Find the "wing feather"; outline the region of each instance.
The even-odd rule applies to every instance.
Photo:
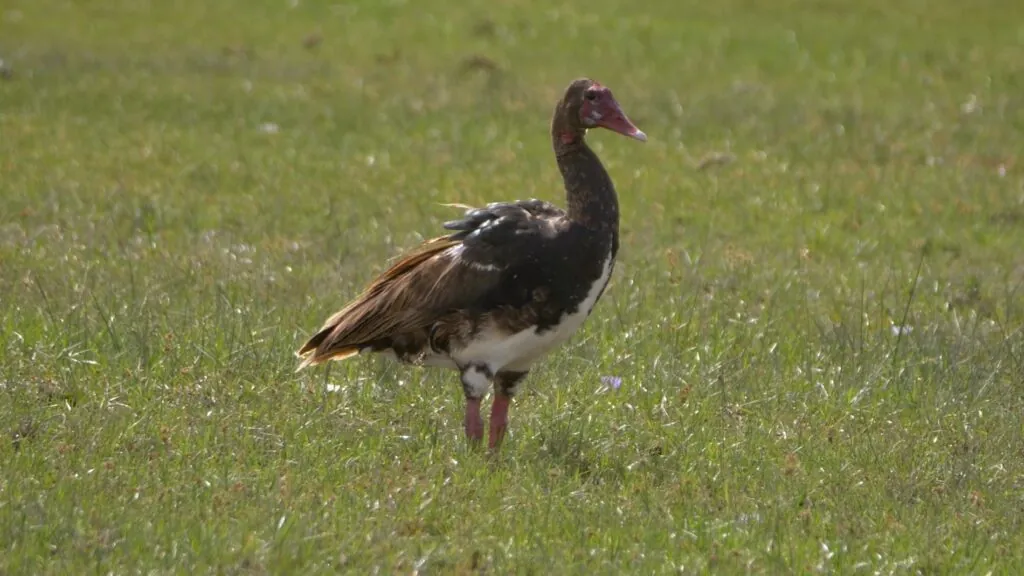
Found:
[[[529,200],[512,203],[495,203],[479,209],[468,209],[463,219],[446,223],[445,227],[454,233],[428,240],[401,258],[369,284],[363,292],[344,308],[330,317],[323,325],[296,353],[302,360],[299,369],[331,359],[342,359],[357,354],[370,343],[428,328],[448,313],[472,308],[497,288],[502,281],[504,271],[520,263],[551,239],[554,228],[565,213],[547,202]]]

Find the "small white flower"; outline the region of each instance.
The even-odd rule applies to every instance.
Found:
[[[891,328],[892,335],[896,336],[903,335],[907,335],[913,332],[914,328],[911,326],[906,326],[892,325]]]

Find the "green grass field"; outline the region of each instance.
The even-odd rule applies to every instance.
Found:
[[[1006,1],[756,0],[621,2],[612,0],[404,1],[5,0],[0,8],[0,508],[0,574],[155,573],[551,574],[696,573],[1002,574],[1024,571],[1024,3]],[[366,357],[296,374],[295,347],[402,250],[436,233],[457,211],[439,205],[536,197],[564,202],[547,130],[552,106],[569,80],[587,74],[606,84],[650,141],[645,145],[602,131],[590,136],[622,195],[622,250],[610,288],[579,336],[533,372],[511,413],[511,434],[497,459],[468,449],[461,434],[463,396],[455,373],[410,369]],[[608,375],[623,378],[618,391],[601,384]]]

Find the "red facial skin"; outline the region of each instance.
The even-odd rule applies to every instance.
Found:
[[[599,84],[595,83],[592,87],[588,88],[584,94],[584,100],[580,110],[580,120],[586,127],[602,127],[623,135],[646,142],[646,135],[631,122],[622,110],[609,89]]]

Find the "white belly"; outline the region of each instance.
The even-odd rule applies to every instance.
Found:
[[[604,262],[601,275],[590,288],[586,296],[574,313],[564,315],[556,325],[540,334],[532,327],[513,334],[495,332],[482,334],[466,347],[452,354],[459,365],[477,364],[485,364],[492,374],[504,369],[519,371],[526,371],[533,362],[570,338],[581,327],[608,283],[613,266],[613,260],[610,252]]]

